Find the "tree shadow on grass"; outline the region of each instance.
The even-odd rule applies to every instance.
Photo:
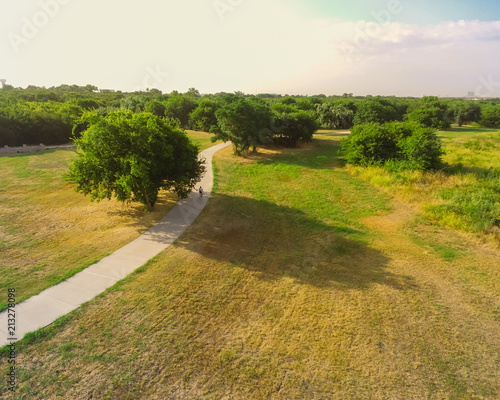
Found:
[[[322,288],[334,287],[349,290],[360,290],[376,284],[385,285],[401,290],[417,287],[412,277],[392,273],[387,270],[389,259],[384,255],[366,244],[366,232],[344,227],[328,224],[312,219],[304,212],[265,201],[216,193],[202,214],[189,230],[173,244],[218,262],[229,263],[253,272],[262,280],[273,281],[288,277],[299,283]]]

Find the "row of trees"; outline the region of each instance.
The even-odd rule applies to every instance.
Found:
[[[186,120],[168,114],[170,104],[176,104],[181,111],[187,96],[176,95],[168,99],[166,105],[156,99],[146,104],[143,110],[135,103],[135,111],[124,109],[100,109],[87,111],[76,121],[74,130],[80,137],[75,139],[79,155],[70,166],[69,180],[76,184],[76,190],[98,201],[115,196],[119,201],[138,201],[151,211],[156,203],[160,189],[172,190],[181,197],[186,197],[205,169],[198,157],[198,148],[190,142],[185,132],[180,127]],[[200,128],[214,133],[213,141],[220,139],[232,142],[234,151],[238,155],[251,148],[255,151],[258,145],[272,142],[284,146],[294,146],[300,141],[309,142],[318,128],[315,112],[300,110],[291,105],[279,104],[271,106],[260,98],[231,94],[223,96],[218,102],[204,98],[190,114],[191,120],[196,120]]]
[[[238,155],[251,148],[255,152],[258,145],[269,143],[287,147],[294,147],[300,142],[310,142],[314,134],[319,127],[315,113],[311,110],[305,111],[291,105],[276,103],[270,106],[259,97],[244,97],[236,95],[226,95],[218,104],[215,113],[215,124],[211,126],[210,132],[215,134],[213,140],[232,141],[234,153]]]
[[[222,138],[224,134],[229,135],[227,119],[223,114],[238,106],[241,112],[246,105],[257,109],[265,107],[268,111],[259,114],[257,138],[248,139],[250,146],[271,140],[280,145],[295,145],[298,140],[308,140],[307,131],[313,127],[311,116],[315,121],[314,125],[327,129],[350,129],[354,126],[370,123],[384,123],[392,121],[412,121],[437,129],[447,129],[454,123],[461,125],[474,122],[487,127],[500,126],[500,101],[445,100],[434,97],[426,97],[422,99],[386,97],[356,97],[349,95],[327,97],[323,95],[308,97],[264,94],[256,96],[247,96],[242,93],[232,94],[222,93],[203,95],[193,88],[184,93],[172,92],[167,95],[156,89],[143,92],[127,93],[99,89],[94,86],[62,85],[48,89],[31,86],[26,89],[3,88],[0,92],[0,145],[14,145],[43,143],[48,144],[66,143],[70,138],[74,122],[87,110],[97,110],[102,115],[118,110],[129,110],[135,113],[149,112],[159,117],[178,120],[181,128],[213,132]],[[220,111],[218,119],[217,113],[223,107],[227,111]],[[226,134],[221,126],[226,126]]]
[[[323,102],[317,109],[319,121],[324,128],[331,129],[349,129],[356,125],[371,123],[384,123],[392,121],[413,121],[421,123],[425,126],[440,129],[448,129],[454,122],[460,126],[474,122],[486,126],[500,126],[500,119],[485,117],[492,110],[500,110],[500,105],[493,102],[480,102],[464,100],[441,100],[436,97],[425,97],[421,99],[402,99],[372,98],[359,101],[349,100],[338,100]]]
[[[23,144],[54,144],[67,143],[70,138],[74,122],[82,114],[82,108],[71,102],[62,103],[50,101],[44,102],[28,102],[21,99],[16,102],[0,102],[0,146],[19,146]]]

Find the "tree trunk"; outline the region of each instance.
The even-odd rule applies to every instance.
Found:
[[[150,212],[153,210],[153,206],[151,204],[149,197],[147,193],[144,193],[144,196],[145,204],[149,213]]]

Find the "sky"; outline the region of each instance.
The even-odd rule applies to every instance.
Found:
[[[156,88],[168,93],[174,90],[184,92],[193,87],[204,93],[243,91],[250,94],[271,93],[298,95],[334,94],[417,96],[466,96],[470,91],[481,97],[500,97],[500,2],[495,0],[306,0],[51,0],[0,0],[0,77],[17,88],[32,85],[49,87],[62,84],[95,85],[100,88],[128,91]]]

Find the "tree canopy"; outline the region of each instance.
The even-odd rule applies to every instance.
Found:
[[[94,86],[63,85],[48,88],[31,85],[24,89],[7,86],[0,88],[0,145],[16,146],[24,144],[64,144],[72,140],[72,129],[75,124],[79,125],[79,129],[85,126],[77,121],[85,111],[96,110],[103,116],[118,109],[126,109],[136,113],[147,111],[163,118],[179,120],[181,128],[208,131],[213,126],[213,131],[221,132],[221,126],[215,114],[219,107],[239,99],[244,103],[259,104],[258,109],[266,108],[268,114],[279,113],[292,114],[301,111],[312,111],[321,127],[328,129],[349,129],[358,124],[373,122],[384,123],[390,121],[413,121],[438,129],[447,129],[452,122],[460,124],[478,123],[483,126],[491,127],[500,126],[500,119],[498,110],[500,99],[471,100],[467,99],[449,99],[433,97],[417,98],[385,96],[324,95],[306,96],[271,94],[248,95],[241,92],[230,94],[222,92],[213,94],[203,94],[191,87],[185,94],[174,91],[166,95],[156,88],[130,93],[98,88]],[[259,127],[256,132],[259,139],[255,143],[269,141],[269,130],[276,128],[276,120],[265,128]]]
[[[488,103],[483,109],[481,121],[480,121],[482,126],[494,128],[492,127],[500,127],[500,104]]]
[[[189,118],[191,113],[197,106],[195,101],[190,97],[182,95],[176,95],[169,98],[165,105],[165,115],[169,118],[174,118],[179,120],[183,128],[187,127],[189,122]]]
[[[374,122],[377,123],[382,123],[399,120],[400,116],[394,106],[388,102],[384,100],[378,99],[372,99],[367,101],[362,102],[359,106],[353,121],[355,125],[370,123]]]
[[[346,103],[341,103],[335,104],[330,102],[326,102],[318,106],[317,111],[319,122],[324,128],[329,129],[350,129],[353,125],[354,115],[354,111],[349,108]]]
[[[314,111],[293,110],[289,112],[273,112],[273,121],[272,125],[273,141],[276,145],[288,147],[296,147],[299,141],[303,143],[307,143],[312,141],[313,135],[317,130],[319,126],[316,120],[316,116]]]
[[[235,95],[227,95],[222,101],[221,107],[216,112],[218,125],[211,130],[215,135],[214,140],[232,141],[234,154],[240,155],[251,147],[256,151],[257,146],[272,141],[272,132],[270,128],[271,122],[271,115],[270,110],[264,101],[257,97],[251,98],[247,98]]]
[[[90,196],[92,200],[110,199],[113,195],[120,201],[140,202],[151,212],[157,200],[160,189],[172,190],[181,197],[185,197],[199,180],[204,170],[203,162],[198,159],[199,148],[191,143],[187,135],[171,122],[147,112],[137,113],[126,110],[112,111],[104,117],[95,112],[86,112],[81,118],[80,122],[86,124],[87,128],[75,142],[78,146],[78,156],[70,166],[69,180],[77,184],[76,190]]]
[[[412,111],[407,114],[407,120],[416,122],[428,127],[438,129],[448,129],[451,125],[452,113],[448,108],[447,104],[441,101],[437,97],[431,96],[423,98],[419,103],[415,105]]]
[[[206,132],[210,132],[209,131],[211,127],[217,125],[217,118],[215,113],[218,108],[218,102],[208,99],[202,99],[195,110],[190,114],[190,124],[191,128]]]

